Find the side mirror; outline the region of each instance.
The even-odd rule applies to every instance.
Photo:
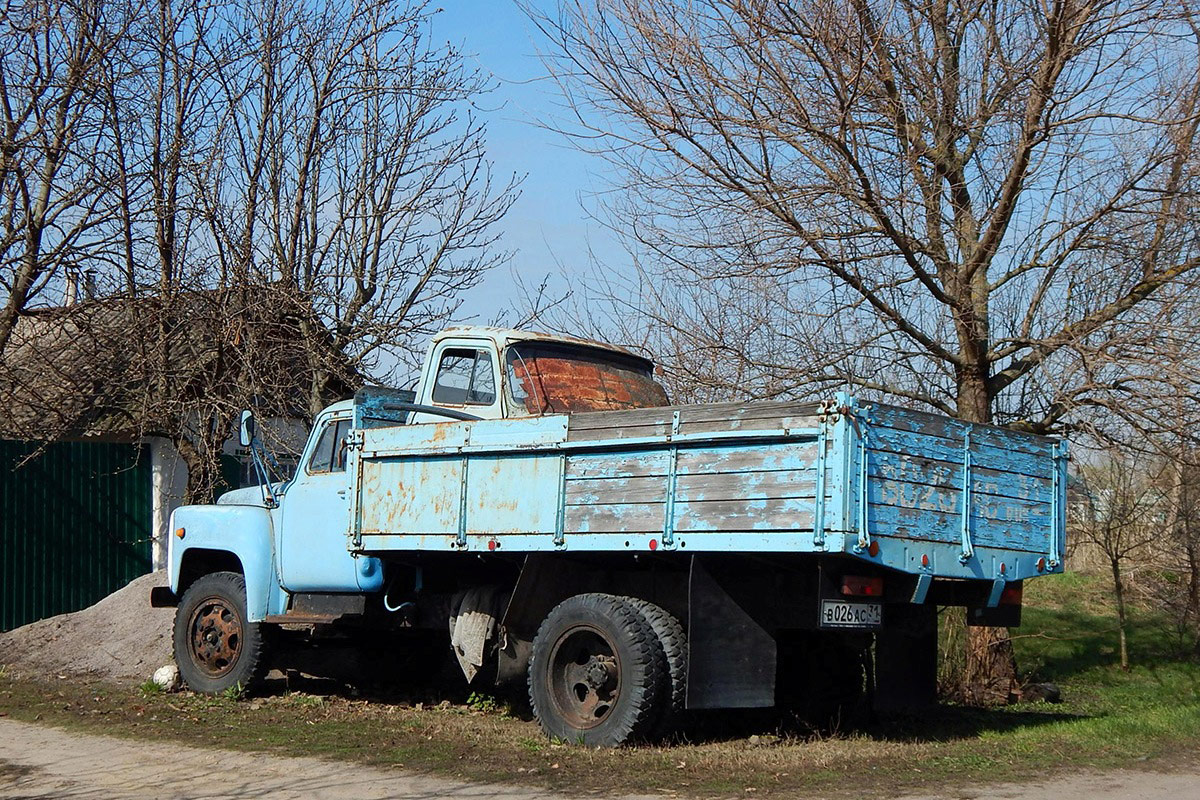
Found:
[[[239,434],[239,444],[243,447],[249,447],[254,439],[256,432],[256,423],[253,414],[250,410],[243,410],[240,417]]]

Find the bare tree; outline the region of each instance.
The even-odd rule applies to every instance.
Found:
[[[4,352],[19,317],[55,279],[62,281],[70,269],[72,280],[81,281],[91,259],[104,257],[111,234],[109,197],[105,190],[111,176],[103,159],[96,157],[104,123],[100,87],[92,75],[120,39],[128,22],[128,9],[119,3],[107,3],[102,0],[37,0],[10,6],[0,18],[0,260],[0,285],[6,294],[0,309],[0,353]]]
[[[7,304],[0,320],[10,331],[21,314],[29,318],[15,358],[3,363],[0,393],[20,399],[24,421],[54,421],[44,435],[69,435],[97,426],[170,439],[188,462],[188,500],[210,498],[220,475],[220,454],[237,408],[253,405],[265,416],[305,418],[369,380],[385,381],[405,371],[418,336],[442,325],[485,271],[505,260],[495,225],[515,199],[517,180],[493,181],[483,126],[469,111],[471,100],[490,86],[454,49],[430,42],[431,11],[423,2],[339,0],[317,6],[258,0],[198,4],[179,0],[127,0],[125,5],[73,0],[77,4],[33,4],[26,18],[8,15],[0,87],[9,121],[0,185],[8,201],[8,238],[1,240]],[[97,298],[72,311],[48,312],[57,300],[36,293],[60,278],[64,265],[96,271]],[[18,206],[41,186],[53,202],[41,216]],[[23,380],[49,365],[54,375],[38,393],[25,390]],[[35,228],[54,232],[40,249],[25,245]],[[38,399],[58,398],[62,413],[38,413]],[[61,402],[76,387],[88,403]]]
[[[190,157],[158,160],[186,170],[190,209],[163,196],[156,205],[184,218],[173,228],[189,232],[188,263],[174,270],[183,287],[229,287],[222,299],[241,309],[240,324],[221,363],[230,372],[241,403],[253,397],[261,409],[283,416],[310,416],[365,380],[388,381],[410,364],[416,338],[443,323],[456,310],[459,296],[508,255],[498,249],[495,225],[515,199],[516,180],[495,186],[484,150],[484,127],[464,111],[470,99],[489,88],[480,75],[464,67],[461,53],[429,43],[430,14],[423,4],[343,0],[312,8],[266,0],[236,3],[239,13],[214,18],[198,47],[175,48],[186,59],[176,71],[187,76],[200,102],[193,102],[187,120],[198,125],[203,137],[173,126],[166,141],[186,143]],[[205,30],[195,21],[183,27],[192,37]]]
[[[1127,639],[1128,570],[1131,562],[1138,562],[1148,549],[1161,539],[1168,512],[1168,495],[1162,491],[1160,468],[1155,469],[1128,454],[1108,452],[1098,462],[1082,466],[1079,472],[1083,500],[1072,505],[1072,532],[1078,540],[1094,546],[1105,560],[1111,575],[1117,614],[1120,667],[1126,671],[1130,666]]]
[[[851,0],[700,0],[681,6],[667,0],[628,0],[620,3],[563,3],[557,16],[538,19],[553,48],[551,63],[577,116],[567,130],[617,165],[625,189],[611,216],[645,258],[642,309],[671,336],[708,348],[708,299],[748,291],[763,315],[723,354],[742,366],[718,366],[747,376],[743,394],[769,396],[785,384],[802,393],[845,383],[976,421],[1014,424],[1042,433],[1060,428],[1079,406],[1123,379],[1114,369],[1073,384],[1074,364],[1088,356],[1147,300],[1200,266],[1192,215],[1196,181],[1197,35],[1190,7],[1156,2],[930,2]],[[1016,676],[1010,647],[1002,633],[975,629],[966,680],[1006,696]]]
[[[1200,467],[1194,449],[1177,450],[1166,471],[1167,506],[1166,523],[1151,574],[1143,583],[1144,590],[1155,607],[1166,610],[1175,621],[1181,637],[1188,644],[1192,657],[1200,657]]]
[[[224,270],[249,273],[261,285],[275,285],[289,300],[313,309],[300,333],[311,343],[309,406],[313,412],[328,402],[330,388],[347,370],[385,380],[412,364],[412,340],[441,325],[456,310],[461,293],[477,283],[485,272],[508,257],[498,247],[495,225],[516,198],[516,179],[494,184],[485,152],[483,125],[466,110],[465,101],[489,88],[482,75],[466,68],[457,50],[433,48],[428,40],[429,15],[423,6],[343,0],[312,9],[271,2],[256,4],[243,35],[247,56],[223,66],[220,77],[228,117],[225,123],[227,157],[213,180],[210,219]]]
[[[1161,499],[1160,522],[1147,553],[1139,553],[1140,576],[1132,587],[1154,608],[1166,612],[1176,624],[1183,649],[1200,656],[1200,454],[1200,390],[1200,353],[1196,352],[1194,322],[1197,317],[1194,292],[1178,298],[1177,325],[1163,324],[1157,329],[1154,362],[1132,372],[1148,376],[1133,387],[1138,392],[1106,415],[1121,421],[1126,436],[1122,449],[1138,460],[1162,465],[1151,493]]]

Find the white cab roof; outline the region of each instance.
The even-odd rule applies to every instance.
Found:
[[[644,361],[653,366],[652,360],[629,349],[616,345],[577,337],[487,326],[455,326],[443,330],[435,335],[432,340],[435,345],[444,339],[465,337],[474,338],[485,338],[493,341],[499,349],[510,343],[524,341],[538,341],[583,346],[607,351]]]

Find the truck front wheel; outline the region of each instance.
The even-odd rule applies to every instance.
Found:
[[[541,625],[534,640],[529,670],[529,686],[532,709],[544,731],[552,737],[589,746],[615,746],[646,736],[660,718],[667,698],[667,667],[663,649],[646,619],[620,597],[603,594],[582,594],[567,599],[554,608]]]
[[[247,622],[245,582],[242,575],[230,572],[219,572],[202,576],[189,586],[182,596],[175,616],[173,640],[175,659],[184,682],[194,691],[213,695],[235,687],[249,690],[260,681],[265,673],[265,650],[262,624]]]

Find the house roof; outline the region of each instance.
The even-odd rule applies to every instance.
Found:
[[[318,364],[336,375],[331,393],[349,395],[362,381],[331,344],[310,305],[274,286],[257,289],[250,287],[183,293],[167,300],[160,296],[104,298],[33,311],[21,317],[0,362],[0,437],[30,439],[98,437],[116,439],[135,439],[152,429],[162,411],[161,387],[167,387],[170,402],[200,399],[236,386],[243,397],[271,395],[275,403],[293,404],[297,416],[307,415],[307,386],[304,378]],[[303,329],[318,332],[316,344],[302,335]]]

